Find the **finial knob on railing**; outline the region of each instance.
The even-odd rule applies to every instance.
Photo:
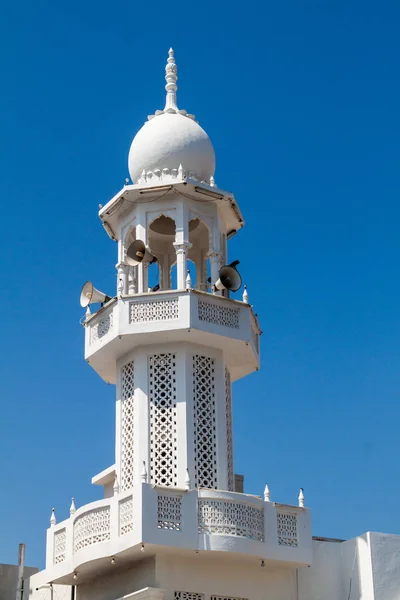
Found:
[[[75,501],[74,503],[74,499],[72,496],[71,503],[69,511],[70,509],[70,515],[71,517],[74,513],[75,515],[76,510]]]
[[[53,506],[50,519],[50,526],[53,527],[55,526],[57,522],[56,519],[55,510]]]
[[[244,303],[248,303],[248,296],[247,287],[245,284],[244,289],[242,299]]]
[[[266,502],[270,502],[270,491],[268,485],[269,484],[266,484],[264,490],[264,501]]]
[[[190,274],[190,270],[188,268],[187,272],[187,276],[185,281],[185,285],[187,291],[188,290],[192,289],[192,282]]]
[[[303,488],[300,488],[300,489],[298,497],[298,503],[299,507],[305,508],[304,507],[304,492]]]
[[[148,479],[148,475],[146,467],[146,463],[147,462],[143,461],[143,465],[141,473],[141,481],[147,483]]]
[[[116,473],[115,475],[113,487],[113,494],[116,495],[119,493],[119,486],[118,477]]]

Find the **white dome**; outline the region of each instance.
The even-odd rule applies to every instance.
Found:
[[[191,118],[178,113],[166,113],[155,116],[144,125],[135,136],[131,145],[128,161],[129,172],[133,182],[138,182],[144,170],[146,174],[150,172],[178,169],[181,165],[188,175],[191,171],[200,180],[209,183],[215,172],[215,153],[211,142],[206,132]]]

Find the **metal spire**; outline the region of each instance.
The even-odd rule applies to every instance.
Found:
[[[165,77],[167,83],[165,87],[167,93],[166,96],[166,102],[164,110],[166,112],[176,112],[178,111],[176,95],[177,87],[176,83],[178,78],[177,75],[177,67],[175,62],[174,53],[172,47],[169,50],[169,55],[165,69],[166,74]]]

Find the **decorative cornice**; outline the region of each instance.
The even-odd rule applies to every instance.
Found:
[[[141,176],[136,182],[139,185],[151,184],[156,185],[160,183],[170,183],[184,181],[188,178],[195,181],[209,185],[212,187],[216,187],[214,177],[210,177],[209,181],[201,180],[199,176],[192,171],[188,171],[183,168],[181,163],[177,168],[170,169],[170,168],[157,169],[153,171],[147,171],[143,170]]]

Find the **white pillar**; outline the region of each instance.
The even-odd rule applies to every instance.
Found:
[[[185,284],[187,273],[187,253],[191,245],[189,242],[179,243],[174,242],[174,246],[176,251],[177,265],[177,289],[181,290],[185,290]]]
[[[119,263],[116,265],[117,271],[117,294],[118,296],[127,293],[127,284],[128,266],[123,263]]]
[[[221,267],[221,257],[222,259],[221,253],[215,252],[210,252],[209,255],[210,262],[211,278],[211,287],[215,284],[219,277],[219,271]],[[219,294],[222,292],[218,292]]]
[[[160,260],[159,264],[160,276],[160,289],[167,290],[171,288],[170,281],[170,274],[169,257],[167,253],[165,253]]]
[[[143,293],[148,291],[148,274],[147,267],[148,263],[141,262],[137,267],[137,285],[138,293]]]
[[[134,267],[130,266],[128,272],[128,295],[132,295],[136,293],[136,277],[137,267]]]

